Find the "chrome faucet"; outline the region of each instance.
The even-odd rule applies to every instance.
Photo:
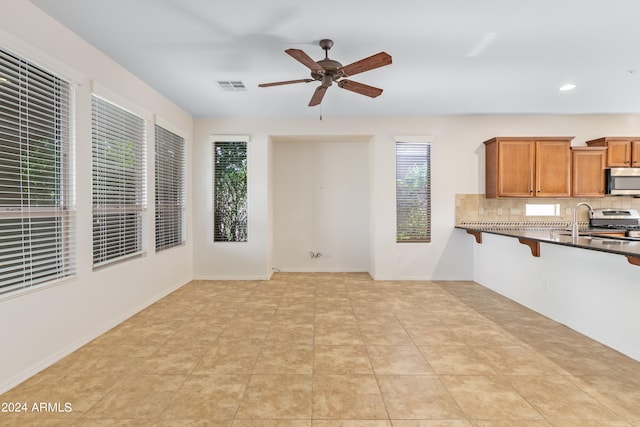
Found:
[[[588,208],[591,215],[593,211],[593,210],[592,206],[588,203],[584,202],[579,202],[574,208],[573,213],[572,234],[572,240],[577,240],[578,234],[578,230],[577,213],[578,207],[583,206],[589,207]]]

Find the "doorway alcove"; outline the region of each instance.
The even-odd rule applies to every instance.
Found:
[[[329,272],[370,271],[371,175],[370,136],[332,136],[272,136],[271,167],[271,206],[273,230],[272,243],[272,266],[282,271]]]

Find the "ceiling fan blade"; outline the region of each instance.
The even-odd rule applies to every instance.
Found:
[[[312,106],[319,105],[321,102],[328,88],[329,87],[323,86],[318,86],[314,92],[308,106]]]
[[[290,48],[290,49],[285,50],[285,52],[304,65],[308,68],[313,71],[320,72],[324,72],[324,68],[318,64],[302,50]]]
[[[343,79],[338,82],[339,87],[350,91],[374,98],[380,95],[383,91],[382,89],[367,85],[357,82]]]
[[[392,57],[385,52],[380,52],[378,53],[350,64],[343,67],[342,70],[346,76],[350,76],[367,71],[384,66],[388,65],[392,63]]]
[[[268,87],[280,85],[294,84],[297,83],[306,83],[314,81],[314,79],[306,78],[308,79],[301,79],[285,81],[267,83],[263,83],[258,85],[260,87]]]

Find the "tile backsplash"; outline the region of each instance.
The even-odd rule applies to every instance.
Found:
[[[615,196],[608,196],[601,198],[515,198],[487,199],[484,194],[456,194],[456,225],[464,225],[469,223],[486,222],[545,223],[554,223],[571,222],[573,218],[573,209],[579,202],[587,202],[594,208],[635,209],[640,210],[640,198]],[[558,216],[525,216],[525,204],[556,204],[560,205]],[[578,222],[588,222],[588,209],[582,208],[578,210]]]

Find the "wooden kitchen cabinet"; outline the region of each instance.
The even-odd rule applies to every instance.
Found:
[[[573,137],[496,137],[484,142],[485,148],[485,192],[487,198],[506,197],[569,197],[571,193],[570,181],[571,177],[571,155],[570,144]]]
[[[607,148],[606,162],[605,167],[609,168],[614,167],[640,167],[640,137],[604,137],[588,141],[586,145],[595,147],[598,146]]]
[[[604,197],[605,193],[605,171],[607,148],[598,146],[581,146],[579,147],[571,147],[571,152],[572,158],[571,163],[572,167],[571,185],[573,197]]]

